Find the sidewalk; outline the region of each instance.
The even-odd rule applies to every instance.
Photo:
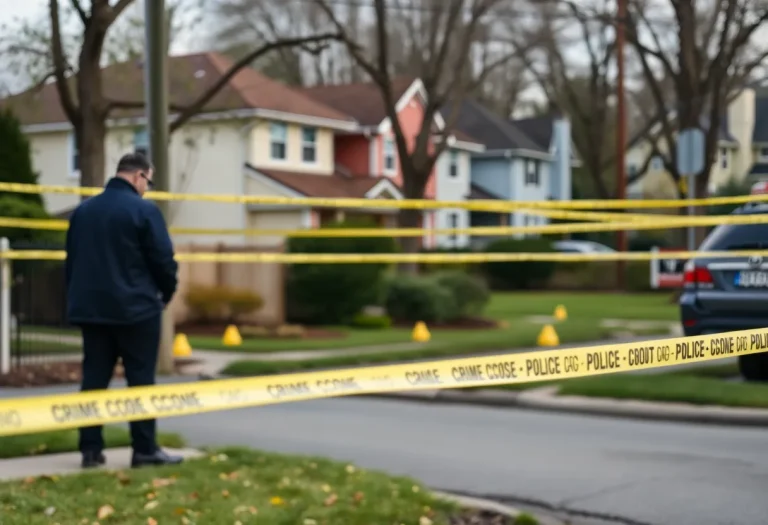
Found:
[[[0,481],[5,481],[46,475],[51,476],[59,476],[83,472],[80,466],[81,456],[79,452],[50,454],[0,460]],[[102,468],[118,470],[130,468],[131,448],[119,448],[107,449],[104,453],[107,459],[107,464]],[[187,458],[202,456],[201,452],[195,449],[188,448],[182,449],[175,449],[165,448],[167,452],[176,455],[181,455]]]

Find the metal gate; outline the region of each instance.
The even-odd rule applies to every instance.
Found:
[[[12,368],[25,365],[67,361],[80,361],[81,341],[79,331],[67,323],[66,312],[66,286],[64,261],[15,260],[12,264],[11,315],[11,342]],[[63,250],[64,246],[60,244],[24,242],[11,243],[11,250]]]

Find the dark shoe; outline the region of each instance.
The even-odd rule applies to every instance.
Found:
[[[94,452],[88,451],[82,453],[82,462],[81,464],[82,468],[93,468],[101,466],[106,463],[106,459],[103,453],[99,452]]]
[[[154,454],[144,454],[133,451],[131,466],[133,468],[145,466],[175,465],[182,463],[184,457],[178,456],[172,456],[161,450],[157,450]]]

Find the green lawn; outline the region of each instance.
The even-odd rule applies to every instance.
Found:
[[[505,349],[533,345],[541,326],[525,320],[529,316],[552,315],[556,306],[560,304],[565,305],[570,318],[556,327],[563,343],[599,340],[611,332],[601,328],[598,323],[604,318],[660,321],[659,327],[633,329],[639,335],[646,335],[666,333],[666,327],[660,322],[677,320],[677,307],[670,303],[668,294],[622,294],[530,292],[526,293],[498,293],[493,295],[485,313],[486,317],[510,323],[507,329],[465,330],[433,329],[431,345],[443,346],[447,344],[471,346],[479,350]],[[217,350],[237,350],[247,352],[274,352],[296,350],[324,350],[395,344],[404,344],[410,342],[411,331],[407,329],[394,329],[377,330],[340,328],[346,335],[342,338],[314,339],[288,339],[244,338],[242,346],[230,347],[223,345],[220,337],[188,337],[193,348]]]
[[[40,523],[58,523],[187,524],[226,525],[256,523],[275,525],[327,525],[422,524],[445,525],[462,511],[453,505],[437,499],[424,487],[412,479],[395,477],[320,458],[279,455],[231,448],[211,452],[203,458],[189,460],[179,466],[138,469],[134,471],[94,471],[74,476],[50,477],[0,484],[0,510],[4,525],[26,525]]]
[[[557,305],[561,304],[565,306],[570,318],[646,320],[671,321],[679,321],[679,311],[676,303],[670,302],[671,294],[665,293],[608,293],[535,291],[537,292],[503,293],[494,294],[486,311],[489,317],[500,319],[511,319],[534,315],[551,315]]]
[[[0,436],[0,459],[78,451],[78,430],[63,430],[42,433],[8,436]],[[126,447],[131,445],[130,434],[126,428],[113,426],[105,426],[104,431],[105,445],[109,448]],[[184,446],[184,440],[176,434],[158,433],[158,441],[161,446],[179,448]]]
[[[65,342],[47,341],[37,341],[22,338],[19,345],[16,340],[11,340],[11,351],[13,355],[56,354],[79,354],[83,347],[79,344],[73,344]]]

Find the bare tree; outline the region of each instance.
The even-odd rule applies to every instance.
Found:
[[[339,32],[351,55],[378,88],[391,123],[403,179],[403,190],[406,198],[422,199],[429,176],[438,157],[446,148],[448,138],[458,118],[460,102],[483,83],[489,74],[518,55],[518,50],[512,43],[493,40],[494,22],[512,2],[500,0],[374,0],[372,5],[375,22],[374,45],[368,46],[353,37],[335,13],[329,0],[314,0]],[[423,120],[410,148],[411,137],[407,137],[398,118],[392,80],[393,72],[392,50],[403,46],[407,51],[398,55],[408,57],[414,74],[422,80],[426,94]],[[409,25],[407,37],[391,28],[392,11],[406,12]],[[401,210],[398,223],[405,227],[418,227],[421,216],[420,210]],[[409,238],[402,241],[404,251],[413,252],[418,249],[418,239]],[[435,130],[435,118],[441,111],[447,115],[443,131]]]
[[[703,171],[696,177],[696,194],[702,196],[708,193],[711,169],[716,159],[721,131],[729,100],[768,56],[768,46],[758,44],[755,33],[768,19],[768,3],[764,0],[631,0],[626,22],[628,37],[636,53],[655,106],[655,118],[644,135],[650,145],[651,153],[636,177],[643,175],[653,155],[662,159],[665,169],[679,186],[680,175],[676,165],[677,155],[676,130],[700,126],[705,132],[705,159]]]
[[[530,49],[524,58],[527,68],[551,105],[569,116],[574,129],[573,138],[576,149],[583,163],[591,184],[599,198],[608,198],[612,195],[606,179],[607,161],[613,151],[611,138],[615,129],[615,109],[611,103],[615,93],[614,75],[611,66],[614,59],[615,33],[610,19],[614,0],[595,0],[586,3],[567,0],[559,3],[533,2],[539,14],[538,24],[529,30],[538,34],[539,45]]]
[[[34,47],[21,42],[4,46],[2,54],[34,56],[48,69],[41,75],[43,80],[54,78],[62,109],[73,126],[80,157],[81,185],[86,187],[104,185],[105,145],[108,118],[113,110],[143,108],[144,101],[112,100],[104,90],[102,65],[108,34],[119,18],[131,5],[134,0],[118,0],[112,3],[107,0],[95,0],[91,2],[90,11],[86,11],[79,0],[70,0],[81,27],[74,59],[70,60],[66,51],[59,0],[49,0],[49,34],[42,33],[37,35],[43,37],[35,40]],[[202,110],[239,70],[269,53],[283,48],[300,47],[316,54],[327,41],[338,37],[334,32],[269,41],[252,48],[223,75],[192,103],[185,107],[171,106],[170,110],[178,114],[170,123],[170,132],[177,130]]]

